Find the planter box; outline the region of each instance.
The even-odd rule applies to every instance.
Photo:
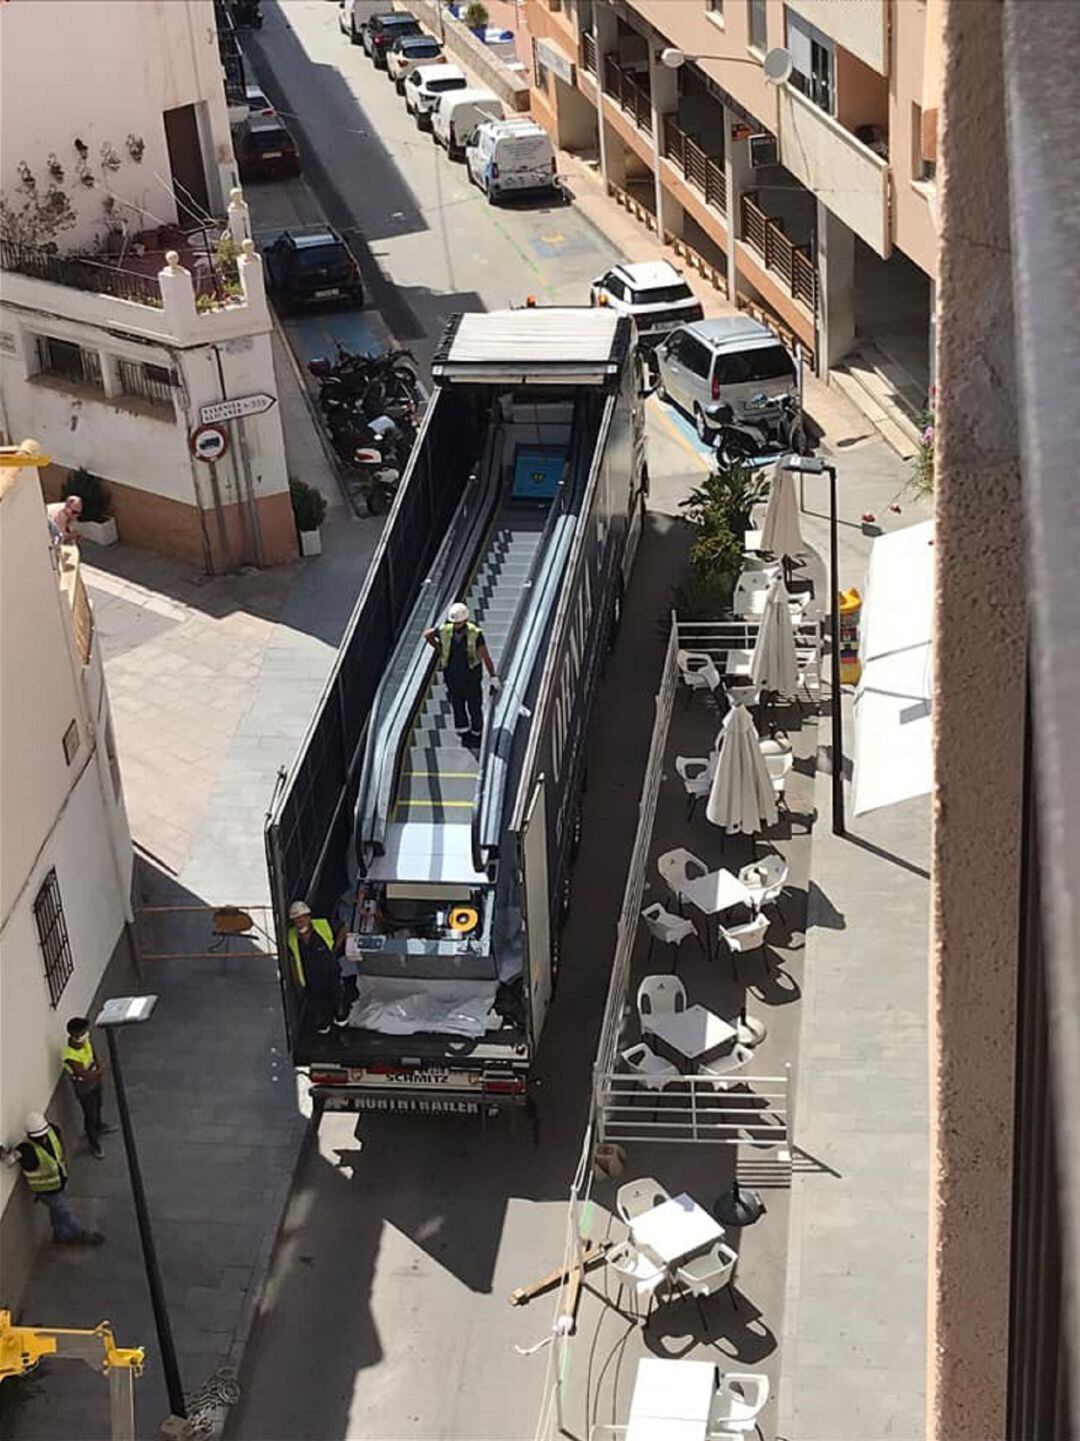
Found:
[[[321,540],[321,530],[299,531],[300,549],[302,557],[312,557],[320,555],[322,551]]]
[[[83,520],[77,521],[77,533],[80,539],[85,539],[97,545],[104,546],[110,546],[116,544],[118,540],[118,532],[115,518],[111,517],[103,522],[94,522]]]

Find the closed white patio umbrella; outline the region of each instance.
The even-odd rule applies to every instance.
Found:
[[[772,783],[751,716],[745,706],[735,705],[726,719],[719,757],[706,808],[706,819],[729,834],[755,834],[777,822],[777,810]]]
[[[764,692],[787,697],[795,696],[798,678],[798,670],[794,632],[791,617],[788,593],[781,579],[776,578],[768,591],[751,660],[751,676],[753,683]]]
[[[796,557],[804,553],[805,545],[801,533],[794,473],[783,468],[783,458],[775,465],[762,528],[761,550],[776,556]]]

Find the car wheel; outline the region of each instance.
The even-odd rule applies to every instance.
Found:
[[[405,90],[404,80],[396,79],[394,83],[396,91],[399,96],[404,96]]]
[[[355,27],[355,23],[351,23],[350,28],[350,39],[352,46],[361,45],[361,38]]]
[[[712,443],[714,439],[714,432],[700,406],[694,405],[694,419],[695,429],[699,440],[706,444]]]

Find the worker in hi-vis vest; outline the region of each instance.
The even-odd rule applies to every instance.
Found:
[[[333,1025],[343,1026],[347,1024],[342,992],[342,979],[339,964],[334,952],[335,940],[333,931],[328,920],[313,918],[308,903],[298,899],[290,905],[287,943],[295,979],[306,999],[310,1019],[317,1033],[323,1035],[329,1034]]]
[[[438,653],[453,708],[454,725],[465,744],[479,744],[482,738],[483,720],[482,695],[482,668],[486,669],[496,692],[501,686],[482,630],[470,620],[467,605],[456,603],[449,608],[445,624],[424,632],[424,638]]]
[[[85,1134],[92,1153],[99,1160],[105,1155],[100,1142],[101,1135],[112,1133],[117,1128],[103,1120],[102,1109],[104,1070],[96,1058],[90,1036],[90,1020],[82,1016],[71,1018],[67,1023],[67,1043],[62,1054],[63,1066],[71,1080],[73,1089],[83,1114]]]
[[[59,1129],[51,1125],[41,1112],[30,1112],[26,1120],[26,1139],[13,1148],[0,1147],[0,1158],[9,1166],[20,1166],[26,1182],[36,1201],[45,1204],[49,1212],[53,1241],[59,1243],[99,1245],[104,1239],[100,1232],[84,1230],[73,1214],[65,1194],[68,1180],[65,1153]]]

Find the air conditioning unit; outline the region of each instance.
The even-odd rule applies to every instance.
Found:
[[[767,133],[752,134],[748,137],[749,155],[750,165],[755,168],[771,167],[779,163],[778,143],[775,137]]]

